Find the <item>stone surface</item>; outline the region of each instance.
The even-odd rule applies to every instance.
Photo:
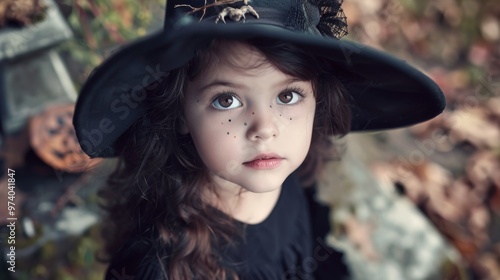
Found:
[[[350,135],[346,137],[348,148],[341,161],[331,165],[321,185],[319,195],[321,200],[330,204],[333,209],[332,222],[334,229],[331,233],[328,240],[331,245],[345,252],[346,263],[350,266],[352,279],[391,280],[443,279],[443,266],[450,262],[458,262],[459,256],[428,220],[409,200],[387,190],[392,189],[383,186],[374,178],[368,167],[370,160],[384,155],[378,155],[375,143],[372,136],[364,135]],[[339,228],[346,229],[346,234],[340,233]]]

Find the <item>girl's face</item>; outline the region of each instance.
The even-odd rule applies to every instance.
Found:
[[[208,169],[211,180],[219,187],[234,189],[241,187],[251,192],[259,193],[272,191],[278,189],[289,175],[301,165],[307,155],[311,141],[316,102],[311,82],[303,81],[283,73],[266,61],[264,56],[243,43],[230,43],[227,47],[226,57],[220,58],[216,65],[211,67],[196,79],[188,83],[184,106],[186,131],[190,133],[200,157]]]

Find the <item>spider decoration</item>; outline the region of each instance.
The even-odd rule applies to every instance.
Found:
[[[240,21],[242,17],[244,23],[246,18],[245,15],[246,13],[250,13],[256,17],[258,20],[259,16],[258,14],[250,5],[246,5],[239,8],[227,7],[222,11],[219,13],[217,19],[216,17],[215,23],[218,23],[220,19],[222,22],[226,23],[225,18],[227,16],[232,20],[236,22]],[[248,2],[244,0],[245,4]]]
[[[205,5],[198,7],[194,7],[190,5],[186,4],[179,4],[174,6],[174,8],[183,7],[187,7],[191,9],[190,14],[200,11],[204,12],[198,21],[201,21],[205,15],[206,9],[210,7],[225,5],[233,4],[239,2],[243,2],[244,6],[239,8],[227,7],[220,12],[216,18],[215,23],[218,23],[219,20],[222,20],[225,24],[225,17],[228,16],[234,21],[240,21],[242,17],[245,22],[245,14],[250,13],[259,19],[258,13],[248,4],[251,0],[214,0],[214,3],[207,4],[207,0],[205,0]]]

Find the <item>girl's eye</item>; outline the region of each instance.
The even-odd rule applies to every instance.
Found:
[[[222,94],[215,98],[216,99],[212,102],[212,106],[218,109],[224,110],[233,109],[239,107],[242,105],[238,98],[231,94]]]
[[[287,105],[294,104],[301,100],[303,96],[302,95],[302,94],[296,91],[287,91],[278,95],[277,99],[277,103],[280,104],[285,104]]]

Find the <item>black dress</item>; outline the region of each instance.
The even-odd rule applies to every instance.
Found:
[[[346,279],[349,273],[342,261],[340,254],[326,245],[325,237],[329,230],[328,215],[328,208],[317,203],[314,199],[314,188],[304,189],[300,186],[296,177],[292,174],[284,183],[278,201],[269,216],[262,222],[254,225],[238,223],[244,230],[244,238],[238,238],[233,246],[220,249],[223,256],[224,263],[239,275],[240,279],[258,280],[263,279]],[[161,248],[154,248],[150,234],[143,234],[134,237],[122,247],[112,260],[106,275],[106,280],[119,279],[162,279],[162,273],[157,254]]]

